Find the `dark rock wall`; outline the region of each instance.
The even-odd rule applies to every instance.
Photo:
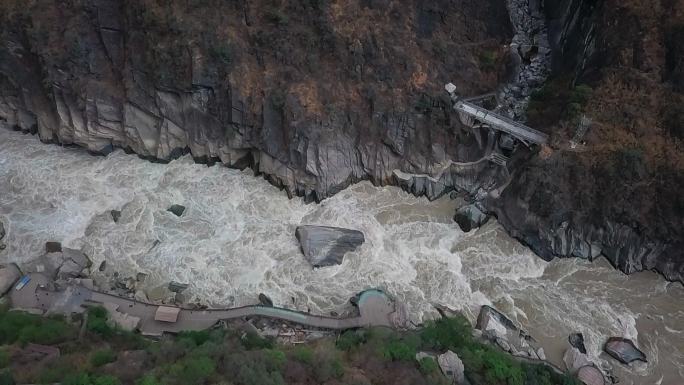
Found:
[[[78,0],[72,1],[8,1],[3,4],[0,55],[0,119],[19,129],[38,133],[43,141],[79,145],[103,155],[119,146],[148,159],[167,161],[189,151],[199,162],[221,162],[231,167],[250,167],[290,193],[320,201],[356,181],[369,179],[377,183],[390,183],[394,168],[418,173],[448,159],[469,160],[478,158],[483,150],[471,134],[454,121],[442,85],[453,80],[466,95],[492,91],[498,83],[497,63],[505,60],[502,46],[512,35],[504,0],[470,1],[242,1],[195,0],[159,1]],[[484,54],[497,61],[483,69],[480,62]]]
[[[629,273],[644,270],[657,270],[670,280],[684,281],[684,170],[684,147],[677,133],[684,125],[683,115],[684,95],[677,89],[678,79],[673,74],[681,69],[683,40],[672,40],[684,24],[684,1],[640,1],[548,0],[543,3],[549,19],[549,34],[554,54],[554,77],[570,79],[570,88],[582,83],[592,93],[582,111],[594,121],[581,145],[574,149],[568,146],[576,127],[570,118],[547,129],[552,132],[553,148],[544,150],[519,166],[510,184],[498,200],[489,200],[490,206],[506,229],[547,260],[556,257],[578,257],[591,259],[602,255],[622,271]]]

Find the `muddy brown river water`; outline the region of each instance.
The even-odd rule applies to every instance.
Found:
[[[92,157],[80,149],[41,144],[37,138],[0,128],[0,216],[7,229],[7,249],[0,253],[0,261],[24,263],[40,255],[47,240],[61,241],[65,246],[85,250],[97,267],[102,260],[125,277],[141,272],[149,274],[146,284],[151,287],[173,280],[190,283],[189,294],[209,304],[231,306],[255,303],[257,293],[267,293],[276,304],[323,313],[343,309],[351,295],[368,288],[381,288],[407,304],[414,323],[435,316],[434,304],[465,312],[473,320],[481,304],[493,304],[527,329],[545,348],[548,358],[559,365],[570,333],[583,331],[590,355],[604,366],[611,366],[622,384],[684,385],[684,288],[649,272],[625,276],[602,261],[562,260],[546,263],[510,237],[495,221],[474,232],[463,233],[451,219],[457,202],[446,199],[430,202],[390,187],[375,187],[368,183],[357,184],[318,205],[287,198],[285,194],[248,172],[193,164],[189,156],[165,165],[150,163],[118,151],[106,157]],[[358,229],[366,233],[366,243],[338,266],[313,270],[303,258],[293,233],[298,224],[320,224]],[[603,343],[608,336],[631,337],[648,356],[649,363],[623,366],[600,352]],[[165,210],[174,203],[188,207],[180,219]],[[121,220],[114,224],[108,211],[122,210]]]

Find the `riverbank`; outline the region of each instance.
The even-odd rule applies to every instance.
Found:
[[[510,384],[522,384],[531,381],[536,384],[575,384],[570,378],[562,376],[544,366],[517,362],[494,348],[476,341],[466,320],[462,318],[447,318],[429,323],[417,331],[397,332],[387,328],[356,329],[331,336],[321,336],[304,344],[279,344],[272,338],[260,336],[249,322],[222,324],[209,330],[187,332],[181,331],[175,336],[164,336],[157,340],[149,340],[121,329],[112,322],[115,318],[103,308],[93,305],[84,314],[73,314],[65,320],[54,314],[47,318],[15,311],[7,312],[6,305],[0,306],[0,378],[11,384],[13,377],[19,383],[54,383],[87,385],[118,384],[195,384],[216,383],[227,377],[236,385],[314,383],[319,384],[449,384],[456,380],[458,384],[484,384],[506,382]]]

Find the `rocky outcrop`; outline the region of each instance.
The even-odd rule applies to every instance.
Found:
[[[35,260],[24,266],[25,271],[30,272],[42,273],[53,280],[64,280],[72,278],[77,278],[81,276],[84,269],[88,268],[91,263],[87,256],[81,251],[67,248],[63,248],[61,252],[57,252],[47,253],[39,257]]]
[[[472,230],[480,227],[485,224],[489,220],[489,216],[480,209],[477,205],[472,204],[460,207],[456,212],[454,219],[459,226],[464,232],[468,232]]]
[[[315,267],[323,267],[337,265],[341,264],[345,254],[354,250],[365,242],[364,234],[360,231],[333,227],[304,225],[306,226],[298,226],[295,234],[300,244],[302,252],[311,265]]]
[[[0,265],[0,296],[2,296],[8,292],[12,287],[21,277],[21,272],[18,267],[14,264],[10,264],[6,265]]]

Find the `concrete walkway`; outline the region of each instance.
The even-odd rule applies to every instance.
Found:
[[[176,323],[155,321],[155,314],[159,306],[95,291],[81,286],[71,285],[62,291],[50,290],[52,285],[48,278],[40,274],[30,274],[32,280],[22,289],[18,291],[13,288],[9,294],[13,308],[50,314],[67,314],[84,312],[86,307],[100,305],[113,309],[127,316],[140,318],[137,327],[142,334],[158,336],[166,332],[176,333],[189,330],[206,330],[221,320],[226,320],[257,316],[282,320],[317,328],[340,330],[362,327],[381,326],[398,328],[404,327],[407,321],[405,311],[380,290],[369,290],[360,294],[358,302],[359,316],[351,318],[335,318],[316,315],[281,308],[256,305],[235,308],[196,310],[181,308]]]
[[[465,99],[459,99],[456,94],[450,91],[450,94],[455,101],[454,108],[459,114],[459,117],[462,123],[471,127],[477,122],[483,123],[496,130],[505,132],[513,136],[526,143],[544,144],[548,142],[548,135],[504,116],[491,111],[472,103],[473,102],[484,97],[490,96],[486,95],[480,97]]]

